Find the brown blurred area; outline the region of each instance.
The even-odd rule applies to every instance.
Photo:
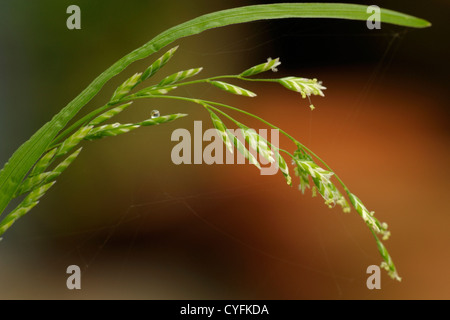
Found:
[[[313,97],[314,111],[296,94],[277,86],[249,85],[259,96],[253,99],[231,97],[206,87],[179,92],[186,95],[225,101],[269,120],[300,140],[328,163],[347,185],[380,220],[388,223],[393,236],[386,244],[404,281],[397,283],[382,273],[382,290],[367,290],[366,267],[382,262],[372,235],[356,213],[345,214],[337,208],[329,210],[321,200],[287,186],[282,175],[262,176],[251,165],[174,165],[169,157],[175,142],[170,141],[172,130],[182,127],[192,130],[195,119],[209,126],[208,116],[194,105],[140,102],[117,120],[124,122],[147,118],[151,109],[159,109],[161,113],[186,112],[191,116],[166,125],[142,129],[123,136],[85,144],[83,153],[37,207],[8,231],[0,246],[0,299],[449,299],[450,233],[450,205],[446,198],[450,185],[449,154],[448,98],[446,78],[448,48],[440,43],[439,36],[443,34],[442,11],[448,4],[442,1],[432,1],[427,10],[402,0],[403,7],[384,6],[423,16],[435,23],[432,29],[408,31],[388,27],[375,38],[366,31],[357,37],[350,31],[340,34],[342,47],[327,46],[337,34],[324,35],[329,28],[350,30],[357,25],[329,21],[296,33],[297,27],[308,25],[306,21],[281,24],[266,22],[225,28],[180,41],[179,57],[166,67],[164,75],[189,67],[204,66],[206,75],[238,72],[270,56],[280,56],[283,63],[277,76],[296,75],[321,79],[327,88],[325,98]],[[201,1],[192,6],[182,5],[177,16],[171,13],[169,4],[153,1],[162,14],[156,21],[142,21],[142,12],[152,5],[124,9],[113,1],[109,6],[92,6],[80,0],[80,5],[86,16],[82,32],[76,35],[54,27],[52,40],[40,45],[29,39],[31,50],[16,61],[11,58],[18,44],[3,33],[11,47],[2,47],[2,62],[9,61],[6,74],[13,78],[2,95],[7,103],[1,107],[2,148],[0,157],[6,160],[13,150],[56,112],[91,79],[120,57],[149,39],[149,35],[205,12],[245,4]],[[130,67],[120,79],[114,79],[91,104],[89,109],[108,98],[111,90],[133,72],[141,71],[152,60],[148,59]],[[74,263],[82,268],[82,290],[74,292],[66,288],[66,267]],[[9,19],[26,30],[15,31],[25,36],[33,23],[48,29],[65,21],[49,15],[49,21]],[[20,83],[12,68],[24,68],[29,63],[29,78]],[[49,1],[43,1],[41,11],[56,11]],[[258,130],[263,127],[248,118],[238,118]],[[95,22],[94,10],[112,17]],[[27,111],[25,133],[17,124]],[[119,22],[132,21],[133,27],[111,23],[116,16]],[[142,29],[146,23],[152,24],[155,32]],[[26,97],[20,92],[28,85],[30,94]],[[48,69],[44,79],[38,79],[46,65]],[[282,140],[287,149],[293,151],[293,146]],[[48,57],[50,47],[57,52]],[[69,5],[62,1],[59,8]],[[114,40],[123,39],[120,46]]]

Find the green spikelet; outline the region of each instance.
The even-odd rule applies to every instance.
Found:
[[[286,180],[286,182],[290,187],[292,184],[292,179],[290,175],[288,166],[284,158],[283,158],[278,150],[275,150],[274,155],[279,168],[284,176]]]
[[[381,241],[376,237],[375,236],[376,240],[378,249],[384,261],[381,263],[381,267],[385,269],[388,273],[389,276],[393,279],[399,281],[401,281],[401,276],[400,278],[398,274],[396,268],[390,255],[385,247]]]
[[[58,149],[54,148],[48,152],[36,163],[31,172],[29,176],[33,176],[38,175],[44,172],[52,162]]]
[[[323,86],[321,82],[316,79],[310,79],[295,77],[284,77],[286,78],[279,79],[278,82],[285,87],[290,90],[298,92],[302,95],[302,98],[310,97],[312,95],[324,96],[323,90],[327,88]],[[316,108],[312,105],[309,106],[313,110]]]
[[[172,57],[178,48],[178,46],[176,46],[168,51],[151,65],[145,71],[142,75],[141,80],[144,81],[151,77],[168,62]]]
[[[149,119],[144,121],[139,124],[142,126],[149,126],[156,125],[169,122],[176,120],[180,118],[186,117],[189,114],[176,113],[178,114],[175,114],[165,115],[154,118]]]
[[[170,85],[183,80],[194,76],[201,72],[203,68],[193,68],[195,69],[191,69],[183,71],[178,72],[167,77],[162,80],[158,85],[159,87]]]
[[[55,182],[50,183],[42,186],[34,190],[11,212],[0,222],[0,236],[4,234],[7,229],[13,225],[15,221],[16,221],[27,213],[34,207],[39,203],[39,199],[43,197],[48,190],[53,186]]]
[[[169,86],[161,87],[157,86],[153,86],[141,90],[135,94],[135,96],[144,97],[144,96],[148,96],[163,95],[168,93],[168,92],[177,88],[177,86]]]
[[[226,131],[228,136],[233,142],[233,143],[236,148],[245,158],[249,160],[250,163],[254,165],[259,169],[261,169],[261,167],[259,163],[252,153],[251,153],[239,139],[227,129]]]
[[[216,87],[221,89],[227,92],[238,95],[250,97],[254,97],[257,95],[249,90],[227,83],[220,81],[209,81],[209,83],[210,83]]]
[[[276,67],[281,64],[281,63],[278,58],[274,59],[268,58],[267,62],[265,63],[260,64],[246,70],[240,74],[240,76],[245,77],[253,76],[254,75],[271,70],[274,72],[278,71]]]
[[[127,95],[136,85],[140,83],[141,79],[142,73],[136,73],[119,86],[114,93],[111,99],[111,104],[114,104]]]
[[[208,109],[212,122],[213,125],[217,131],[217,132],[223,141],[230,153],[233,153],[234,148],[231,140],[227,132],[227,128],[221,120],[215,113]]]
[[[24,194],[32,190],[41,184],[42,184],[42,182],[56,179],[59,175],[59,173],[51,172],[47,172],[36,175],[35,175],[28,178],[22,183],[17,192],[15,196],[19,196]]]
[[[71,136],[66,139],[59,148],[57,152],[56,157],[58,157],[66,154],[79,144],[86,136],[88,136],[93,127],[92,125],[90,125],[82,127]]]
[[[95,128],[90,131],[89,135],[85,136],[84,140],[94,140],[103,138],[107,137],[116,136],[126,133],[130,132],[140,127],[156,125],[172,121],[187,116],[187,114],[179,114],[174,114],[157,117],[146,120],[139,123],[129,124],[123,124],[117,123],[113,124],[105,125]]]
[[[122,134],[127,133],[140,127],[140,125],[136,124],[127,124],[113,123],[115,124],[111,124],[105,125],[92,129],[89,135],[88,135],[83,139],[88,140],[93,140],[100,139],[106,137],[116,136]]]
[[[270,148],[267,140],[260,136],[254,129],[250,129],[246,126],[240,123],[237,123],[241,130],[242,130],[242,134],[246,142],[248,143],[249,147],[253,149],[259,153],[266,160],[271,163],[275,162],[274,156],[274,152]]]
[[[129,102],[129,103],[124,104],[109,110],[100,115],[90,122],[89,125],[94,126],[96,126],[108,120],[117,115],[123,111],[130,106],[133,102]]]
[[[349,193],[349,198],[351,203],[355,209],[368,226],[375,232],[379,234],[383,234],[388,231],[384,228],[383,224],[378,221],[379,220],[375,218],[373,211],[369,211],[364,205],[358,197],[351,193]]]
[[[58,165],[52,172],[60,174],[66,170],[73,162],[78,156],[82,150],[84,148],[80,148],[74,152]]]

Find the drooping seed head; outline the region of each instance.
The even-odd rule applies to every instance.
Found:
[[[203,68],[193,68],[195,69],[190,69],[183,71],[178,72],[164,78],[158,85],[159,87],[170,85],[183,80],[194,76],[201,72]]]

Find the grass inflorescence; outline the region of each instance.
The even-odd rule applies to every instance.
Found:
[[[344,212],[349,212],[352,207],[359,214],[375,237],[383,261],[382,265],[393,279],[400,280],[391,257],[379,237],[386,241],[390,234],[385,223],[381,223],[347,187],[328,165],[309,149],[285,131],[256,115],[242,109],[219,102],[180,96],[171,94],[178,88],[203,83],[235,95],[252,98],[257,94],[231,81],[272,82],[298,93],[305,99],[314,96],[324,96],[325,87],[316,79],[297,77],[262,79],[254,77],[261,73],[270,71],[275,72],[281,63],[279,59],[269,59],[236,75],[229,75],[191,80],[202,72],[201,67],[183,70],[167,76],[158,83],[137,90],[137,86],[142,86],[173,57],[178,47],[170,49],[157,59],[143,72],[132,75],[116,89],[107,103],[82,117],[69,126],[67,125],[85,105],[100,91],[106,82],[123,71],[127,66],[156,52],[179,38],[197,34],[209,29],[240,23],[265,19],[298,18],[334,18],[358,20],[368,20],[367,7],[362,5],[330,3],[286,3],[250,6],[220,11],[202,16],[169,29],[121,59],[96,78],[92,83],[16,151],[0,172],[0,237],[17,221],[35,207],[64,171],[72,164],[82,151],[81,143],[124,134],[142,127],[164,124],[187,116],[183,113],[162,115],[156,109],[148,119],[134,123],[106,123],[132,106],[133,101],[139,99],[162,99],[179,100],[196,104],[207,111],[214,127],[230,152],[235,148],[260,170],[260,164],[251,151],[255,151],[269,162],[276,163],[289,186],[294,184],[289,163],[293,166],[294,175],[298,178],[299,188],[303,194],[309,188],[313,195],[319,193],[328,207],[341,206]],[[256,119],[268,127],[276,129],[292,141],[294,147],[292,152],[274,145],[241,122],[229,115],[226,111],[235,111],[244,116]],[[417,28],[429,27],[430,22],[395,11],[381,9],[382,22]],[[244,140],[249,147],[239,140],[227,126],[225,120],[243,131]],[[17,207],[5,215],[1,215],[14,198],[23,198]],[[316,108],[310,103],[311,110]]]

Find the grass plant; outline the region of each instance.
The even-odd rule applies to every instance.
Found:
[[[374,236],[383,260],[382,265],[393,279],[400,280],[395,266],[383,243],[390,235],[387,224],[379,221],[357,196],[353,194],[336,173],[318,156],[287,132],[252,113],[225,103],[175,95],[178,87],[207,84],[229,93],[249,98],[255,97],[256,93],[244,88],[245,82],[270,82],[296,92],[306,99],[312,96],[324,96],[325,88],[319,80],[294,76],[279,78],[259,78],[259,73],[276,72],[281,63],[279,58],[269,59],[238,74],[198,79],[203,68],[190,68],[167,76],[158,83],[151,83],[152,76],[161,70],[177,52],[177,46],[164,53],[142,72],[132,75],[115,90],[108,102],[77,120],[71,125],[67,125],[79,112],[102,88],[106,82],[123,71],[132,63],[156,53],[178,39],[197,34],[209,29],[258,20],[292,18],[324,18],[368,20],[367,6],[350,4],[306,3],[292,3],[249,6],[220,11],[204,15],[169,29],[121,59],[95,79],[92,83],[18,149],[0,172],[0,237],[17,221],[35,207],[60,176],[79,155],[82,150],[81,143],[119,135],[144,127],[164,124],[188,116],[183,113],[162,115],[155,109],[150,118],[136,123],[109,123],[115,116],[131,107],[135,99],[163,99],[180,100],[197,105],[209,113],[213,125],[229,150],[237,149],[256,167],[261,168],[251,149],[269,162],[276,162],[288,185],[293,185],[293,175],[297,177],[299,188],[303,194],[309,187],[313,195],[319,194],[330,208],[340,206],[344,212],[350,212],[352,208],[360,215]],[[239,120],[229,116],[229,111],[256,119],[269,128],[276,129],[292,141],[293,147],[281,148],[273,145]],[[381,22],[416,28],[424,28],[430,25],[427,21],[394,11],[381,9]],[[239,140],[227,127],[226,122],[242,130],[247,145]],[[3,213],[12,200],[19,197],[24,199],[8,213]],[[244,84],[236,85],[237,80]]]

